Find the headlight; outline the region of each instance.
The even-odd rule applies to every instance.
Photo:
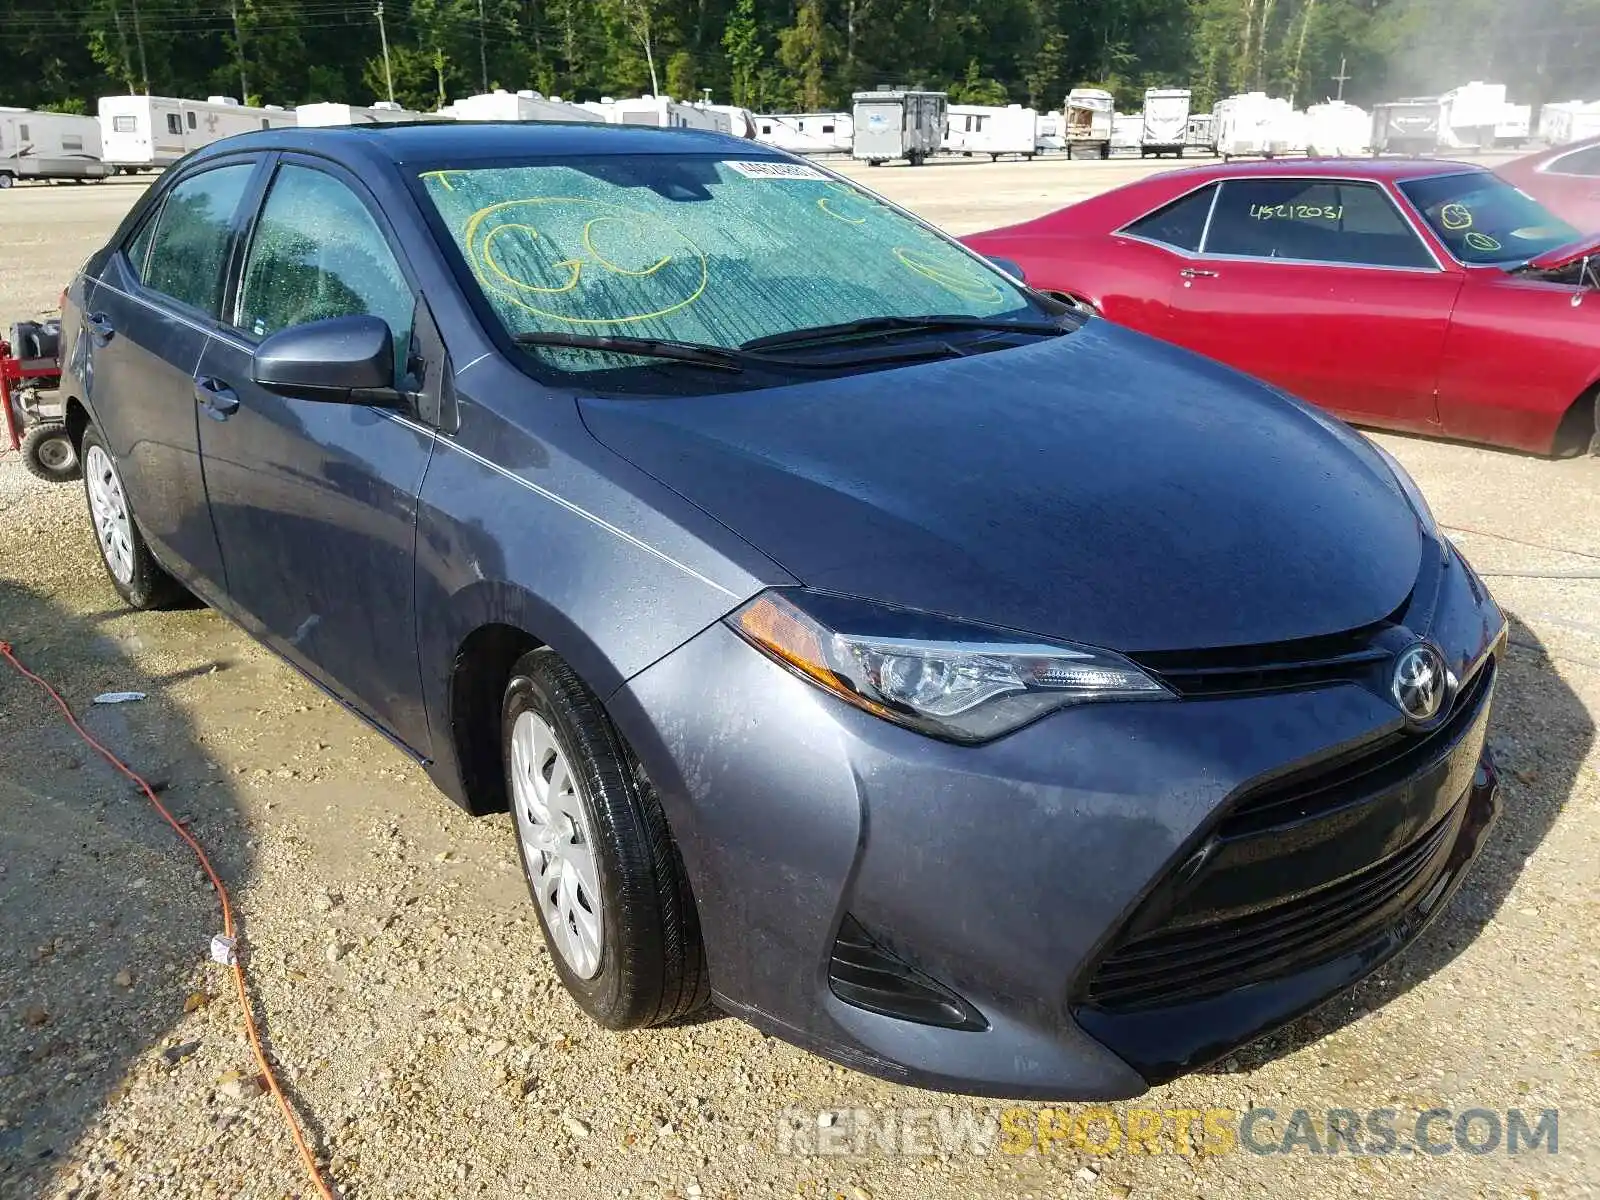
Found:
[[[728,624],[754,646],[844,700],[882,718],[936,737],[967,743],[987,741],[1017,729],[1050,711],[1087,701],[1164,699],[1173,694],[1127,659],[1103,650],[1055,641],[1045,642],[1018,633],[827,594],[785,589],[765,592],[728,617]]]
[[[1428,535],[1438,541],[1440,535],[1428,502],[1410,475],[1394,456],[1381,446],[1369,440],[1370,445],[1384,460]]]

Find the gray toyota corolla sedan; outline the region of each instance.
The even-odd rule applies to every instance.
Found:
[[[1506,622],[1397,463],[1347,427],[1246,377],[1037,293],[898,208],[807,161],[717,134],[586,126],[452,124],[250,134],[213,144],[168,171],[69,288],[64,381],[93,524],[113,585],[132,606],[161,607],[186,589],[213,605],[415,756],[449,797],[478,813],[508,807],[553,962],[578,1005],[610,1029],[660,1024],[709,1003],[862,1071],[933,1087],[1018,1097],[1128,1097],[1313,1007],[1399,949],[1448,901],[1495,815],[1496,782],[1483,742]]]

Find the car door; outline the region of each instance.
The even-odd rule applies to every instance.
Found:
[[[421,702],[415,626],[415,550],[416,498],[432,451],[434,434],[415,414],[277,395],[252,383],[253,351],[262,338],[286,328],[330,317],[364,314],[382,316],[396,338],[398,381],[410,366],[417,298],[384,223],[365,188],[347,172],[324,161],[286,156],[277,165],[248,238],[231,312],[231,329],[212,340],[191,384],[207,397],[199,435],[205,480],[232,598],[244,622],[275,649],[420,753],[429,743]]]
[[[1440,362],[1463,273],[1443,267],[1387,193],[1374,182],[1323,178],[1270,178],[1231,179],[1222,183],[1198,255],[1178,268],[1170,306],[1171,340],[1256,375],[1328,410],[1397,427],[1427,430],[1437,427],[1436,390]]]
[[[84,367],[90,409],[117,460],[127,494],[144,536],[163,565],[193,589],[214,593],[225,586],[221,556],[207,507],[198,453],[198,430],[193,375],[221,312],[228,265],[238,236],[240,213],[261,159],[246,157],[217,161],[181,178],[105,262],[85,299],[83,337],[87,343]]]

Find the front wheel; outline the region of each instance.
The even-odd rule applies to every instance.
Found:
[[[50,422],[36,425],[29,429],[22,443],[21,448],[25,467],[31,474],[47,482],[69,482],[78,478],[81,473],[78,453],[65,424]]]
[[[13,185],[14,180],[12,174],[5,172],[0,172],[0,191],[9,188]]]
[[[148,610],[168,607],[182,598],[184,588],[156,562],[137,527],[116,465],[98,430],[92,424],[84,433],[81,445],[85,489],[92,523],[103,564],[117,592],[133,609]]]
[[[689,1015],[708,1002],[709,986],[695,905],[679,854],[654,791],[593,693],[553,651],[540,648],[518,660],[503,700],[502,749],[519,854],[556,972],[579,1007],[603,1027],[618,1030],[662,1024]]]

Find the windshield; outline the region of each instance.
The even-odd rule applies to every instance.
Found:
[[[760,338],[879,317],[961,316],[1037,322],[1041,312],[1016,285],[957,245],[867,194],[809,164],[780,160],[730,160],[694,154],[596,157],[425,171],[420,182],[487,301],[511,336],[557,333],[657,339],[734,349]],[[562,371],[663,369],[662,363],[591,349],[539,345],[527,351]]]
[[[1579,233],[1532,198],[1496,176],[1485,172],[1470,173],[1402,182],[1399,187],[1458,261],[1470,264],[1519,263],[1579,239]]]

